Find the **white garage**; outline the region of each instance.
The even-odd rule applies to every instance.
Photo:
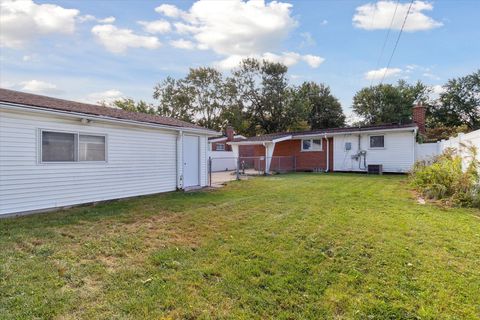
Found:
[[[175,119],[153,115],[128,112],[123,110],[34,95],[0,88],[0,216],[39,211],[86,203],[207,186],[207,149],[208,137],[218,135],[217,132]]]

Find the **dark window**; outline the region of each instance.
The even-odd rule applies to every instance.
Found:
[[[380,136],[370,136],[370,148],[384,148],[384,136],[382,135]]]

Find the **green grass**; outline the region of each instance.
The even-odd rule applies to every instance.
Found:
[[[220,190],[189,193],[172,193],[73,209],[35,216],[0,220],[0,319],[121,319],[146,318],[217,319],[222,318],[259,319],[480,319],[480,211],[418,204],[402,176],[291,174],[234,182]]]

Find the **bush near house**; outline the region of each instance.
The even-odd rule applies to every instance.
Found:
[[[466,170],[462,170],[462,157],[457,150],[450,148],[446,150],[440,155],[432,160],[431,162],[423,161],[416,163],[410,175],[410,180],[413,186],[426,197],[430,199],[442,200],[448,203],[461,206],[474,207],[480,207],[480,178],[479,173],[480,163],[477,159],[477,155],[478,151],[475,146],[462,145],[461,147],[467,150],[467,165]]]

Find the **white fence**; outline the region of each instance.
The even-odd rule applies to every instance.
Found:
[[[211,167],[212,172],[226,171],[235,170],[236,168],[236,160],[232,151],[210,151],[209,150],[208,155],[212,160],[211,164],[212,168]]]
[[[434,156],[441,154],[445,149],[449,148],[453,148],[457,150],[460,154],[464,160],[464,166],[468,165],[467,164],[469,155],[467,150],[461,146],[462,144],[467,145],[475,145],[480,153],[480,129],[466,134],[460,133],[457,137],[453,137],[447,140],[442,140],[436,143],[416,144],[415,151],[415,157],[416,161],[427,160],[427,161]],[[480,161],[480,154],[476,156]]]

